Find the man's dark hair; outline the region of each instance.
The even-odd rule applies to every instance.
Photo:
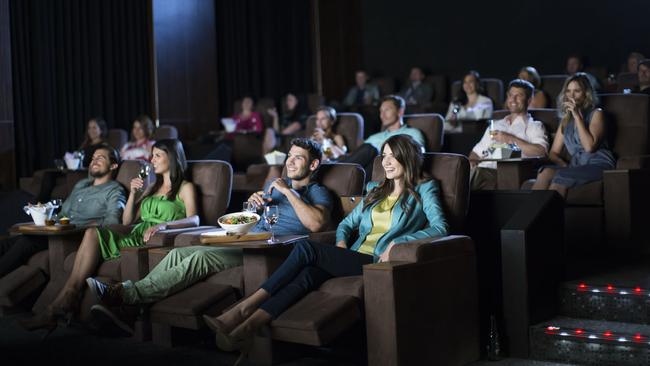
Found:
[[[396,95],[387,95],[381,99],[381,104],[385,103],[383,102],[389,101],[394,104],[397,109],[401,109],[405,108],[406,104],[405,100],[400,96]]]
[[[534,92],[535,88],[532,83],[526,80],[520,79],[513,79],[508,85],[508,92],[512,87],[523,89],[525,92],[528,101],[532,97]]]
[[[330,120],[334,123],[336,122],[337,118],[337,114],[336,110],[332,107],[328,106],[320,106],[317,110],[316,112],[321,112],[319,111],[325,112]]]
[[[647,67],[650,68],[650,59],[644,59],[639,61],[637,67],[637,72],[639,68],[642,65]]]
[[[322,158],[322,153],[320,144],[312,140],[304,138],[296,138],[291,141],[291,145],[299,147],[304,149],[308,151],[309,164],[314,160],[321,162]]]
[[[116,149],[109,145],[105,143],[101,143],[95,150],[95,151],[100,149],[105,150],[107,151],[109,156],[110,164],[120,164],[121,160],[119,153]]]

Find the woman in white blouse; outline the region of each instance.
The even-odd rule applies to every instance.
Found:
[[[491,99],[481,94],[480,77],[478,72],[472,70],[467,73],[463,79],[462,89],[459,97],[450,103],[446,117],[445,128],[446,132],[462,132],[462,125],[458,123],[458,120],[477,120],[490,118],[492,116],[493,104]]]
[[[151,155],[152,147],[155,143],[155,141],[151,139],[154,131],[154,125],[150,117],[146,115],[139,116],[133,121],[131,135],[131,140],[123,146],[120,152],[120,156],[122,160],[142,160],[149,161]]]

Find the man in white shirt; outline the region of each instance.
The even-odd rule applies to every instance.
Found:
[[[528,113],[528,104],[534,92],[534,87],[530,82],[520,79],[515,79],[509,83],[508,88],[506,104],[510,114],[503,119],[493,121],[493,131],[487,128],[481,140],[474,147],[469,157],[471,168],[471,189],[476,190],[485,190],[496,189],[496,161],[480,161],[491,157],[492,145],[497,144],[517,145],[521,150],[523,157],[547,156],[549,146],[544,125],[539,121],[535,121]]]

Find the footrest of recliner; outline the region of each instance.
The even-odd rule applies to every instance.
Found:
[[[10,307],[17,306],[28,297],[41,289],[47,282],[48,278],[40,268],[32,266],[23,265],[0,279],[0,307]]]

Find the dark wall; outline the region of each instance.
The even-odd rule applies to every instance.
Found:
[[[362,0],[363,63],[369,70],[404,79],[411,65],[421,65],[434,73],[448,74],[454,81],[470,68],[478,69],[483,77],[512,78],[522,65],[535,65],[542,74],[559,73],[563,71],[566,54],[578,52],[589,56],[593,65],[604,65],[617,72],[631,50],[638,50],[650,57],[650,46],[648,42],[650,3],[636,0],[604,1],[533,0],[529,1],[504,0],[496,2],[473,0],[460,1]]]
[[[0,87],[0,167],[2,167],[2,174],[0,174],[0,191],[14,188],[15,184],[14,138],[13,96],[12,88],[11,59],[11,47],[5,46],[10,44],[9,0],[0,0],[0,46]]]
[[[53,166],[53,159],[77,148],[84,138],[87,120],[99,114],[106,119],[109,126],[129,129],[133,117],[143,113],[150,113],[150,21],[147,10],[147,0],[54,0],[48,1],[26,0],[12,0],[10,7],[12,73],[17,167],[19,176],[30,176],[33,170]]]
[[[215,2],[208,0],[152,0],[154,41],[155,45],[159,119],[161,124],[171,124],[176,126],[182,139],[190,139],[214,127],[218,119],[217,68],[217,49],[215,14]]]

